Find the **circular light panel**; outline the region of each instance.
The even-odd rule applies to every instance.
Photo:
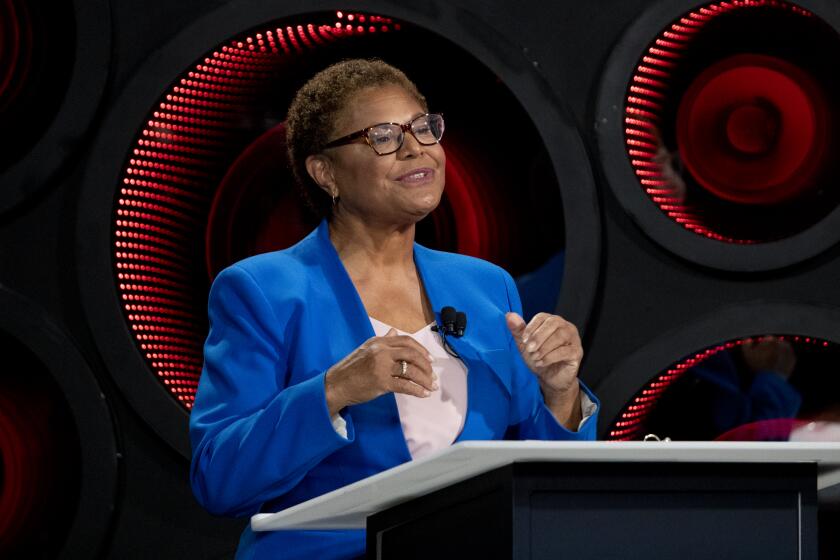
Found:
[[[723,352],[728,352],[746,344],[760,343],[769,339],[783,341],[798,349],[806,348],[811,351],[837,347],[828,341],[806,336],[790,335],[781,335],[773,336],[764,335],[737,339],[704,349],[672,365],[645,384],[621,411],[607,432],[607,439],[615,441],[641,440],[649,433],[656,430],[652,429],[649,424],[651,418],[670,389],[695,367],[709,366],[709,361]],[[742,389],[733,387],[732,390],[740,391]],[[656,434],[664,437],[669,434]],[[720,367],[716,364],[710,368]]]
[[[835,157],[840,137],[840,77],[832,61],[840,54],[840,16],[832,0],[735,0],[704,3],[693,7],[664,0],[647,5],[614,46],[601,79],[594,123],[604,175],[626,214],[652,239],[677,256],[698,264],[723,270],[753,272],[783,268],[815,256],[840,241],[840,189],[836,188],[840,165]]]

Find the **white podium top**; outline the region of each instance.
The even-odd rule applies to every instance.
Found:
[[[809,462],[818,464],[818,490],[822,491],[820,496],[832,494],[840,487],[840,443],[786,442],[566,442],[532,441],[470,441],[458,443],[438,454],[406,463],[276,513],[257,514],[252,517],[251,526],[254,531],[301,529],[364,529],[369,515],[502,466],[517,462],[713,462],[790,463]]]

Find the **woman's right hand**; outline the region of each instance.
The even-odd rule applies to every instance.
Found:
[[[335,415],[344,407],[369,401],[389,392],[401,393],[423,398],[438,388],[437,378],[432,369],[432,357],[424,347],[411,337],[397,334],[396,330],[392,328],[385,336],[370,338],[350,354],[330,368],[325,375],[326,400],[330,415]],[[402,361],[406,361],[407,365],[406,374],[402,375]]]

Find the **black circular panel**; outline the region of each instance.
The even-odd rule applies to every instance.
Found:
[[[761,432],[777,434],[772,439],[787,439],[793,430],[811,422],[837,423],[840,419],[840,401],[837,397],[840,380],[836,373],[840,355],[840,313],[808,305],[749,303],[727,308],[711,316],[703,317],[674,332],[664,334],[620,363],[597,388],[603,404],[600,430],[605,439],[618,440],[641,439],[649,433],[683,440],[739,439]]]
[[[840,52],[840,15],[836,3],[823,1],[738,0],[706,3],[663,1],[650,6],[628,29],[612,52],[600,86],[595,123],[604,173],[621,205],[650,237],[682,258],[707,266],[736,271],[768,270],[790,265],[818,254],[840,240],[840,169],[836,155],[840,136],[840,86],[835,61]]]
[[[76,150],[89,127],[104,90],[107,79],[111,45],[110,8],[106,0],[91,0],[53,3],[44,1],[7,0],[0,3],[0,130],[4,131],[3,149],[0,155],[0,212],[5,211],[41,191]]]
[[[0,289],[0,304],[4,311],[0,319],[0,345],[7,363],[0,377],[0,545],[0,557],[55,557],[62,558],[97,557],[105,540],[114,508],[117,485],[117,454],[113,422],[104,397],[92,373],[74,345],[43,311],[30,301],[5,289]]]

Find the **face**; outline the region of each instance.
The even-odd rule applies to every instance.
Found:
[[[420,145],[410,132],[406,132],[403,145],[396,153],[380,156],[362,139],[355,143],[329,148],[321,155],[311,157],[306,166],[317,183],[331,195],[336,194],[340,197],[339,212],[349,213],[369,223],[392,225],[413,224],[429,214],[440,203],[445,181],[445,154],[440,144]],[[338,138],[376,124],[389,122],[406,123],[425,112],[417,101],[403,89],[397,86],[386,86],[363,90],[353,97],[337,119],[331,138]]]

